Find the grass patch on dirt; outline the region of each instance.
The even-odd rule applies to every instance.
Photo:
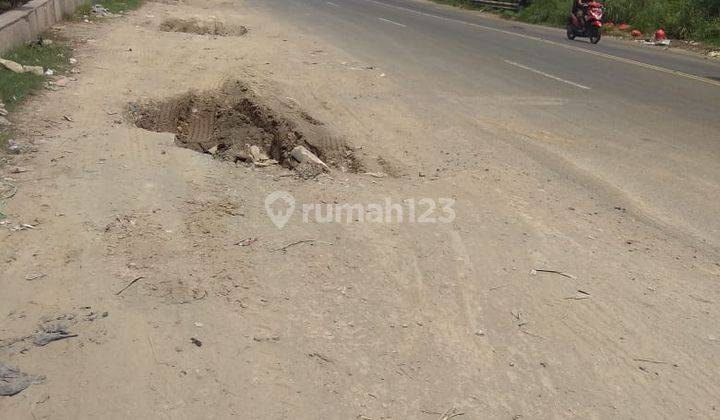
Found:
[[[113,14],[121,14],[131,10],[134,10],[138,8],[142,5],[144,0],[104,0],[97,3],[96,4],[104,8],[109,12]],[[77,8],[73,16],[73,20],[80,20],[85,16],[91,19],[97,17],[102,17],[93,12],[91,4],[84,4]]]
[[[14,61],[22,65],[39,66],[61,73],[69,69],[70,49],[53,41],[50,45],[24,45],[12,49],[2,54],[2,58]],[[0,98],[6,105],[9,112],[23,100],[35,91],[44,87],[47,77],[28,73],[17,74],[0,65]]]
[[[116,14],[129,11],[134,10],[138,8],[142,5],[143,1],[141,0],[123,0],[125,1],[117,0],[107,0],[99,2],[99,4],[104,7],[110,12]]]
[[[9,147],[9,145],[8,141],[10,138],[10,134],[4,131],[0,131],[0,151],[7,151]]]
[[[81,5],[77,8],[76,8],[74,13],[70,15],[64,16],[68,20],[72,20],[77,21],[81,20],[85,16],[90,16],[92,13],[92,9],[91,5],[86,3],[86,4]]]

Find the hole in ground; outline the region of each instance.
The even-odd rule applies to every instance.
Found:
[[[209,153],[219,158],[235,162],[241,161],[261,166],[276,164],[297,169],[304,175],[313,176],[323,171],[321,166],[306,163],[300,164],[290,153],[298,146],[303,146],[328,165],[344,171],[359,172],[362,168],[354,154],[341,139],[330,135],[321,122],[311,117],[304,111],[270,100],[262,100],[241,81],[230,81],[224,83],[220,89],[204,92],[191,92],[163,100],[156,100],[130,104],[130,112],[136,126],[150,131],[175,133],[175,143],[179,146],[203,153]]]
[[[248,29],[244,26],[240,25],[230,25],[218,20],[202,20],[195,18],[190,18],[186,19],[180,18],[165,18],[160,25],[160,30],[166,32],[176,32],[189,33],[203,35],[230,36],[241,36],[247,33]]]

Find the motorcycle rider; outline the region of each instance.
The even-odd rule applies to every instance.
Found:
[[[582,0],[573,0],[572,14],[576,16],[581,24],[581,25],[585,25],[585,12],[588,5]]]

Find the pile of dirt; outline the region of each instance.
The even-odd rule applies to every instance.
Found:
[[[200,20],[196,18],[183,19],[181,18],[165,18],[160,25],[160,31],[171,32],[176,32],[189,33],[203,35],[230,36],[241,36],[247,33],[248,29],[244,26],[240,25],[230,25],[218,20]]]
[[[319,121],[309,117],[306,112],[292,108],[282,103],[268,104],[272,101],[263,101],[241,81],[228,81],[216,90],[204,92],[191,92],[164,100],[159,100],[130,104],[130,110],[136,126],[150,131],[176,133],[176,145],[203,153],[209,153],[226,160],[248,162],[260,166],[279,164],[294,168],[299,165],[291,155],[292,150],[301,146],[312,152],[330,166],[349,171],[356,171],[359,167],[354,156],[341,140],[330,135]]]

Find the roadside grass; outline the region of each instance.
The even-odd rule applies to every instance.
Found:
[[[25,65],[41,66],[45,69],[51,69],[56,72],[62,73],[69,69],[70,52],[68,48],[55,42],[48,45],[24,45],[9,50],[2,54],[3,58]],[[34,92],[44,87],[46,80],[45,76],[26,73],[18,74],[0,66],[0,98],[6,105],[8,111],[12,111],[25,99]]]
[[[469,9],[478,10],[483,10],[484,8],[477,3],[470,0],[431,0],[436,3]]]
[[[605,22],[626,23],[648,35],[661,28],[672,38],[704,42],[712,46],[720,47],[720,0],[600,0],[605,6]],[[532,0],[518,13],[486,9],[469,0],[433,0],[434,2],[466,8],[495,12],[506,18],[519,20],[530,23],[561,27],[565,26],[571,8],[572,0]]]
[[[670,36],[679,39],[700,41],[720,47],[720,0],[646,0],[642,2],[638,0],[606,0],[606,21],[625,22],[645,33],[651,33],[660,28],[664,29]]]
[[[716,46],[720,46],[720,0],[600,0],[605,6],[604,22],[628,23],[632,28],[637,29],[648,35],[661,28],[672,38],[704,42]],[[534,0],[530,5],[522,10],[518,15],[519,20],[531,23],[559,26],[564,26],[572,4],[572,0]]]
[[[572,0],[534,0],[529,6],[522,9],[517,16],[519,20],[530,23],[550,25],[551,26],[565,26],[572,7]]]

